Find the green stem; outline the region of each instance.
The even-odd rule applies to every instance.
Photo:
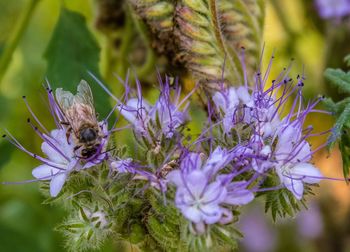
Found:
[[[135,13],[133,13],[131,8],[127,8],[131,16],[133,22],[137,30],[145,44],[147,48],[146,55],[146,59],[143,65],[137,68],[137,77],[141,79],[149,74],[155,67],[155,53],[154,53],[152,48],[150,39],[148,38],[146,26],[137,18]]]
[[[209,0],[209,9],[211,16],[212,23],[216,40],[219,47],[224,53],[227,58],[227,63],[229,67],[232,71],[233,72],[229,74],[229,77],[232,76],[231,78],[232,83],[241,82],[242,78],[242,72],[240,66],[240,62],[239,58],[234,49],[233,49],[228,46],[227,46],[226,42],[222,33],[222,30],[220,22],[219,14],[217,6],[217,0]]]
[[[25,31],[28,26],[30,19],[31,18],[37,4],[40,0],[30,0],[24,10],[13,32],[10,36],[5,46],[4,51],[0,59],[0,84],[5,74],[11,60],[14,52],[17,47],[20,40],[23,36]]]
[[[123,76],[125,74],[127,66],[125,65],[129,63],[127,58],[129,50],[132,44],[133,32],[134,31],[132,26],[133,24],[132,19],[129,12],[128,14],[126,11],[126,22],[123,31],[122,39],[120,49],[119,47],[119,52],[117,62],[117,72],[119,76]]]
[[[271,0],[271,3],[276,12],[277,15],[279,20],[280,20],[283,27],[285,31],[291,39],[292,38],[296,38],[298,35],[291,27],[289,23],[286,18],[287,17],[284,13],[283,9],[281,5],[280,0]]]

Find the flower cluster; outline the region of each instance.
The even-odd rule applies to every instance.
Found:
[[[167,178],[177,186],[175,201],[176,206],[180,209],[184,216],[191,221],[196,224],[196,228],[198,232],[204,232],[204,224],[211,224],[219,222],[223,224],[228,223],[232,220],[232,212],[223,205],[240,205],[249,203],[254,197],[253,193],[245,188],[250,184],[245,181],[235,182],[231,182],[232,178],[232,174],[218,175],[220,171],[224,169],[232,160],[232,153],[224,149],[217,147],[210,155],[203,164],[202,154],[192,152],[186,153],[182,161],[178,170],[173,171],[168,174]]]
[[[319,112],[315,107],[321,98],[304,105],[302,91],[304,78],[299,76],[295,84],[290,76],[288,67],[271,84],[267,85],[269,69],[264,76],[259,70],[254,77],[255,83],[248,85],[248,80],[240,87],[217,85],[221,88],[208,98],[208,120],[201,134],[195,137],[186,128],[189,118],[189,99],[196,89],[181,99],[181,89],[176,80],[159,78],[159,96],[153,105],[143,97],[140,83],[136,80],[136,90],[132,89],[127,79],[122,81],[126,92],[121,99],[117,98],[96,78],[92,75],[100,86],[115,100],[116,104],[107,117],[99,122],[94,110],[91,91],[87,83],[83,81],[78,86],[77,95],[58,88],[55,98],[49,87],[47,92],[52,115],[57,127],[50,131],[46,130],[26,102],[28,108],[38,127],[29,120],[29,124],[42,139],[42,151],[46,157],[35,154],[26,149],[9,133],[7,138],[20,149],[43,163],[31,172],[37,180],[50,180],[50,196],[60,199],[62,188],[67,188],[65,196],[74,197],[73,209],[80,209],[87,216],[83,226],[87,225],[97,232],[96,240],[114,232],[124,232],[131,219],[136,223],[145,223],[147,232],[156,240],[163,227],[178,233],[183,229],[170,213],[181,215],[189,226],[190,234],[197,237],[206,234],[216,226],[225,237],[229,232],[225,229],[237,219],[239,207],[266,193],[280,192],[291,196],[296,202],[303,200],[309,189],[309,185],[318,183],[322,178],[320,171],[310,162],[315,151],[311,149],[308,138],[314,135],[312,126],[304,127],[305,120],[310,113]],[[123,152],[119,139],[111,134],[128,129],[133,131],[135,145]],[[85,207],[96,201],[100,208],[93,213]],[[114,114],[118,115],[111,129],[107,130],[107,123]],[[124,117],[127,125],[116,128],[120,116]],[[66,229],[70,229],[71,222],[67,221]],[[78,221],[76,216],[72,224]]]
[[[232,87],[219,91],[214,95],[213,100],[219,112],[219,116],[218,120],[221,120],[224,133],[227,134],[239,124],[244,124],[250,128],[250,133],[245,135],[237,141],[236,151],[240,159],[249,162],[242,169],[249,171],[250,167],[256,173],[258,178],[263,178],[270,174],[277,174],[282,185],[292,192],[299,201],[303,196],[303,183],[307,183],[311,184],[318,183],[322,177],[320,171],[310,163],[313,153],[306,139],[311,136],[312,126],[304,129],[303,126],[306,116],[312,112],[316,112],[315,107],[321,98],[303,107],[303,101],[302,92],[304,78],[299,76],[296,85],[293,84],[293,80],[288,77],[288,70],[285,70],[281,79],[272,81],[271,87],[266,87],[266,75],[263,79],[258,72],[256,76],[256,82],[252,91],[246,86],[236,88]],[[293,98],[294,100],[289,110],[287,104]]]

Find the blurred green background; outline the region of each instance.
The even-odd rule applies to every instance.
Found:
[[[7,65],[0,65],[0,131],[7,129],[32,151],[40,153],[40,140],[25,122],[29,114],[21,97],[26,95],[30,104],[45,125],[52,126],[48,111],[44,109],[45,97],[43,86],[47,71],[47,63],[44,56],[59,16],[62,5],[85,16],[90,31],[96,39],[101,49],[99,66],[102,77],[107,83],[115,84],[111,88],[118,93],[117,81],[113,76],[113,72],[121,74],[129,67],[118,64],[118,52],[113,52],[111,46],[111,37],[96,28],[97,1],[77,0],[58,1],[52,0],[20,0],[14,1],[0,0],[0,57],[3,57],[6,44],[13,36],[21,16],[32,3],[33,10],[18,43]],[[323,72],[326,67],[338,67],[346,69],[342,58],[350,52],[350,21],[336,22],[320,20],[312,0],[272,0],[267,2],[264,38],[265,46],[264,61],[267,62],[274,50],[276,56],[271,76],[277,75],[289,63],[291,58],[295,59],[291,75],[295,76],[304,71],[306,76],[305,99],[324,94],[339,99],[336,92],[330,89],[324,81]],[[26,183],[19,185],[0,185],[0,251],[62,251],[62,237],[52,229],[64,218],[65,214],[62,209],[42,204],[43,199],[37,183]],[[298,228],[298,219],[275,224],[261,216],[261,221],[267,229],[263,232],[271,233],[270,243],[275,245],[264,251],[350,251],[350,216],[349,212],[350,198],[349,188],[342,182],[326,182],[321,182],[321,188],[318,193],[322,197],[314,197],[313,205],[318,212],[318,222],[321,226],[320,231],[314,236],[306,237]],[[31,171],[39,163],[18,150],[3,139],[0,143],[0,181],[21,181],[31,179]],[[320,167],[325,175],[341,177],[341,161],[337,150],[329,157],[326,151],[321,151],[314,158],[315,163]],[[316,131],[328,130],[332,124],[331,117],[319,117],[310,118],[310,123],[314,123]],[[259,206],[250,206],[246,211],[249,220],[249,213],[262,212]],[[104,251],[117,251],[115,243],[105,245]],[[320,145],[326,138],[313,138],[314,146]],[[260,251],[247,246],[242,241],[242,251]],[[188,87],[194,84],[186,77],[179,76]],[[125,63],[129,61],[129,55],[123,55]],[[146,82],[151,81],[153,77],[145,78]],[[67,30],[68,38],[71,31]]]

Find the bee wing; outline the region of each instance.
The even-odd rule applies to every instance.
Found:
[[[88,105],[95,113],[94,108],[94,104],[92,92],[89,85],[85,80],[81,80],[77,88],[77,93],[74,98],[75,102],[80,103],[81,103]]]
[[[56,88],[56,99],[62,110],[65,111],[70,108],[73,104],[74,100],[74,96],[71,92],[63,90],[62,88],[58,88],[57,90]]]

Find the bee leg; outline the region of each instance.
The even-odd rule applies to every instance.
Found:
[[[69,122],[61,121],[60,120],[60,124],[67,126],[71,125],[70,124]]]
[[[70,144],[70,141],[69,140],[72,129],[73,128],[69,126],[66,132],[66,139],[68,144]]]
[[[78,146],[75,146],[73,150],[74,152],[80,148],[81,147],[83,146],[80,145],[76,145]]]

